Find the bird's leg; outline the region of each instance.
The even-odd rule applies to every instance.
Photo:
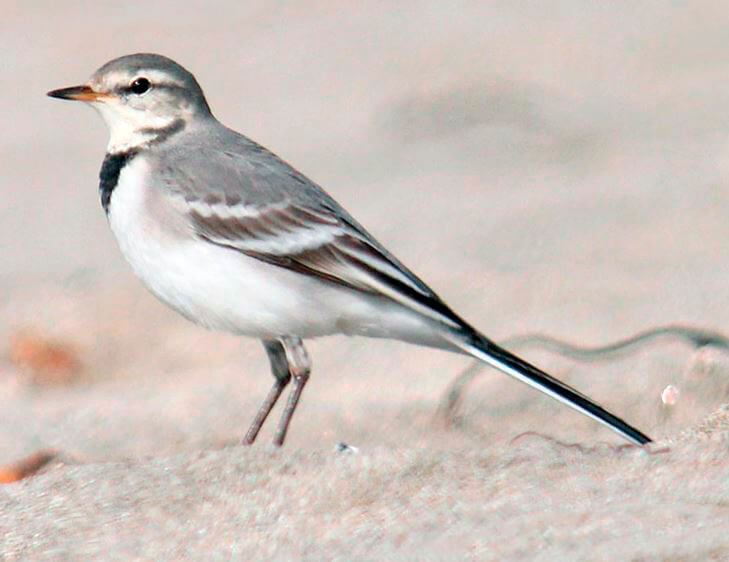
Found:
[[[275,379],[272,387],[263,403],[259,409],[251,425],[242,442],[243,444],[250,445],[254,442],[264,422],[291,378],[291,373],[285,350],[283,344],[278,340],[263,340],[263,344],[268,356],[272,373]]]
[[[294,385],[278,426],[274,439],[274,445],[279,446],[283,444],[291,419],[296,408],[303,390],[309,378],[311,367],[311,362],[301,339],[297,337],[287,337],[280,340],[286,352],[286,356],[290,373],[294,380]]]

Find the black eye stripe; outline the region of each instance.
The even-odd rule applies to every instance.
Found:
[[[153,83],[147,79],[144,79],[149,82],[149,86],[146,91],[152,88],[157,89],[180,90],[185,90],[185,87],[179,84],[171,82],[155,82]],[[136,93],[133,89],[133,84],[139,79],[133,80],[133,82],[126,86],[122,86],[115,88],[115,91],[128,94],[131,93]]]
[[[154,86],[156,88],[162,88],[174,90],[176,89],[183,90],[185,89],[184,86],[171,82],[161,82],[159,83],[155,83]]]

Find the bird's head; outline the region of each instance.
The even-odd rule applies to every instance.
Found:
[[[175,62],[161,55],[141,53],[120,57],[105,64],[94,73],[88,82],[82,85],[59,89],[48,92],[49,96],[62,99],[83,101],[98,109],[110,131],[109,152],[118,152],[151,143],[175,133],[203,119],[211,119],[211,113],[201,88],[192,74]]]

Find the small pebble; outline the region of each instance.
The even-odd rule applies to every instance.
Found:
[[[676,404],[679,397],[679,392],[678,388],[673,385],[668,385],[663,391],[661,395],[661,399],[663,403],[668,406],[672,406]]]
[[[359,453],[359,448],[349,445],[343,442],[340,442],[335,445],[335,452],[342,453],[356,454]]]

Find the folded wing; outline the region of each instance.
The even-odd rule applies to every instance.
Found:
[[[383,250],[368,234],[324,204],[315,208],[288,201],[267,205],[230,205],[190,199],[186,201],[190,221],[199,236],[214,244],[230,248],[265,262],[357,290],[385,297],[417,311],[435,320],[457,328],[464,324],[432,290]]]

